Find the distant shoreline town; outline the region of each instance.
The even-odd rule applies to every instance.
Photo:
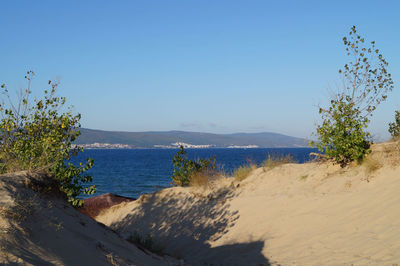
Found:
[[[174,142],[176,143],[172,143],[169,145],[153,145],[153,148],[164,149],[176,149],[182,146],[185,148],[195,149],[218,148],[233,148],[231,149],[240,148],[240,149],[247,148],[259,148],[259,146],[257,145],[230,145],[226,147],[217,147],[216,145],[210,144],[198,145],[185,143],[183,142]],[[136,147],[132,145],[126,144],[122,144],[118,143],[114,144],[106,143],[100,143],[94,142],[96,143],[88,144],[76,144],[72,146],[75,147],[81,147],[85,149],[141,149],[145,147]]]
[[[88,149],[176,149],[181,145],[189,149],[225,148],[238,149],[261,148],[285,148],[308,147],[308,140],[271,132],[249,133],[216,134],[212,133],[197,132],[177,131],[132,132],[110,131],[106,131],[81,128],[80,130],[81,134],[74,143]]]

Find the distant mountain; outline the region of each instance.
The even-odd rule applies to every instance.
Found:
[[[253,145],[261,148],[282,147],[307,147],[307,141],[303,139],[270,132],[258,133],[245,133],[223,134],[202,133],[198,132],[174,131],[146,132],[133,132],[105,131],[81,128],[81,134],[74,144],[89,144],[98,143],[119,144],[128,145],[132,148],[141,148],[170,147],[175,143],[184,143],[194,145],[209,145],[216,148],[239,147]]]

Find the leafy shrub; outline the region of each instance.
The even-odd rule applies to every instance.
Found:
[[[334,100],[330,103],[333,105],[329,108],[329,115],[323,114],[324,122],[317,127],[317,133],[319,137],[319,141],[315,145],[320,151],[324,151],[327,158],[333,159],[343,167],[352,161],[356,160],[359,161],[363,159],[365,155],[370,152],[370,134],[364,130],[366,128],[369,121],[367,117],[361,118],[358,108],[354,108],[354,104],[341,100]]]
[[[392,137],[396,139],[399,138],[400,138],[400,111],[395,111],[395,122],[391,123],[389,123],[389,130],[388,130]]]
[[[31,83],[34,73],[30,70],[25,77],[29,81],[26,91],[20,91],[19,98],[15,105],[5,85],[1,85],[5,99],[0,106],[0,112],[2,116],[0,124],[0,172],[2,173],[19,170],[44,171],[58,180],[61,189],[68,197],[70,203],[74,206],[81,206],[83,201],[77,198],[81,193],[92,194],[97,190],[94,185],[90,186],[85,184],[92,181],[92,177],[84,173],[93,166],[93,159],[88,159],[86,163],[76,166],[70,162],[72,157],[83,151],[82,148],[72,147],[72,142],[80,135],[79,128],[80,114],[74,115],[70,107],[67,112],[62,112],[66,101],[66,97],[59,97],[55,95],[58,83],[49,81],[50,90],[45,90],[43,99],[34,99],[32,104],[29,100]]]
[[[173,163],[174,167],[173,174],[171,178],[174,184],[178,186],[186,186],[190,185],[191,180],[194,175],[200,173],[210,175],[214,174],[216,167],[216,158],[215,156],[211,158],[206,159],[202,158],[198,160],[192,160],[187,158],[186,152],[182,146],[180,146],[180,150],[177,152],[173,158]]]
[[[316,135],[318,139],[316,142],[310,142],[311,146],[317,147],[320,152],[325,152],[327,159],[332,159],[343,167],[352,161],[357,160],[362,160],[366,154],[370,152],[370,135],[366,130],[369,122],[368,118],[380,103],[387,99],[387,93],[393,89],[393,81],[390,74],[387,70],[388,63],[375,47],[375,41],[371,42],[369,47],[365,45],[365,39],[358,35],[354,25],[349,33],[349,38],[345,37],[343,39],[347,54],[352,59],[349,63],[344,65],[344,69],[338,71],[342,76],[342,90],[333,96],[330,102],[331,104],[329,109],[319,108],[319,112],[322,116],[323,121],[321,125],[318,125]]]

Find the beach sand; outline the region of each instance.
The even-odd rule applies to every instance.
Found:
[[[272,169],[260,168],[253,170],[247,178],[240,182],[230,178],[222,177],[209,183],[206,187],[176,187],[165,189],[153,194],[143,195],[136,201],[124,202],[104,210],[95,218],[98,222],[72,208],[55,189],[50,179],[42,175],[35,175],[22,172],[0,176],[0,264],[31,265],[256,265],[391,265],[400,263],[400,142],[389,142],[373,145],[373,151],[360,166],[355,164],[342,168],[329,162],[318,162],[280,165]],[[148,240],[162,252],[157,255],[147,247],[126,241],[133,238]]]
[[[49,178],[38,175],[27,174],[26,172],[22,172],[0,176],[0,265],[130,265],[179,265],[180,261],[164,256],[159,256],[146,251],[142,251],[138,247],[122,238],[115,232],[78,211],[72,207],[61,197],[47,191]]]
[[[343,169],[328,162],[315,162],[303,164],[287,164],[271,169],[257,168],[241,183],[228,178],[223,178],[207,188],[191,187],[184,188],[180,187],[169,188],[150,195],[143,195],[137,201],[122,203],[102,212],[96,219],[120,233],[122,237],[127,238],[134,233],[149,235],[168,254],[180,258],[193,265],[266,265],[270,264],[291,265],[391,265],[400,263],[400,144],[393,142],[373,145],[373,151],[362,165],[353,164]]]

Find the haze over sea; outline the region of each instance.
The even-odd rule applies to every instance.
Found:
[[[138,198],[142,194],[151,193],[170,186],[173,169],[172,159],[178,149],[112,149],[110,150],[86,150],[78,156],[77,160],[82,160],[89,157],[95,160],[94,167],[89,171],[93,178],[93,182],[97,187],[97,195],[105,193],[112,193],[128,197]],[[267,158],[268,154],[275,156],[290,154],[296,162],[302,163],[310,159],[309,153],[315,151],[315,149],[305,148],[269,148],[235,149],[187,149],[187,154],[189,158],[194,159],[210,157],[216,155],[218,164],[227,174],[231,174],[234,169],[251,161],[259,165]]]

